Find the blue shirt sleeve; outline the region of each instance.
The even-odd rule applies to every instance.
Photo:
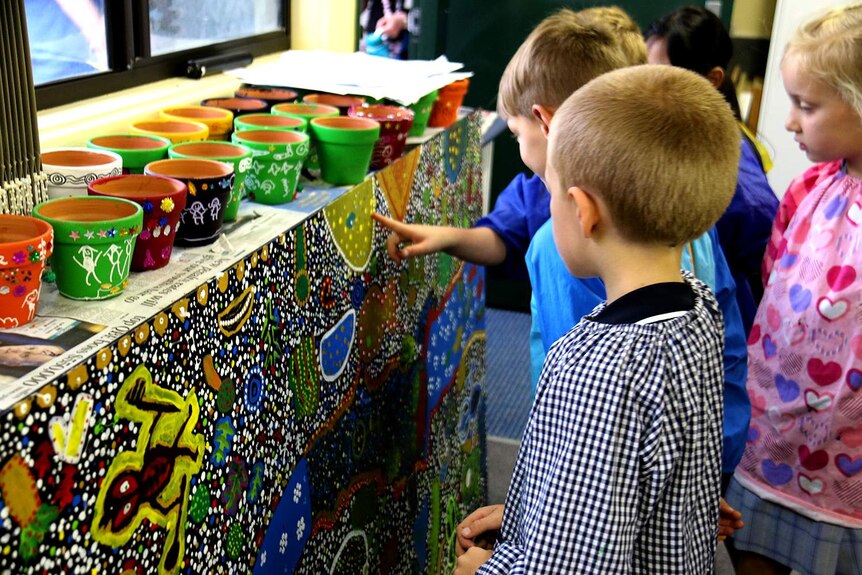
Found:
[[[550,195],[543,181],[535,175],[529,177],[523,173],[517,175],[500,194],[491,213],[477,221],[475,227],[487,227],[493,230],[503,241],[506,246],[506,260],[498,268],[498,272],[509,278],[526,278],[524,267],[524,257],[533,236],[540,227],[550,219]]]
[[[762,295],[761,264],[779,203],[769,184],[757,155],[749,142],[743,137],[736,190],[728,208],[716,224],[719,240],[736,286],[736,297],[746,335],[750,331],[759,301]]]
[[[719,242],[716,229],[712,228],[708,233],[712,241],[716,285],[714,289],[718,305],[723,315],[725,331],[725,346],[723,359],[724,369],[724,407],[723,432],[722,473],[732,473],[742,456],[745,447],[751,410],[749,397],[746,388],[747,366],[747,349],[746,334],[736,297],[736,286]]]

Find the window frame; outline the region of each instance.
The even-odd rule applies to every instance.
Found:
[[[105,8],[108,60],[111,70],[81,77],[51,82],[35,87],[37,110],[42,110],[173,77],[186,77],[187,60],[236,53],[245,53],[254,57],[290,49],[290,0],[281,0],[284,30],[199,47],[157,56],[149,56],[149,0],[106,0]]]

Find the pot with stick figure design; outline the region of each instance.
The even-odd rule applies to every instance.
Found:
[[[182,246],[197,246],[209,244],[215,241],[221,233],[227,206],[235,180],[234,167],[230,163],[208,159],[192,158],[173,158],[149,163],[144,170],[145,174],[174,178],[186,184],[187,194],[185,207],[180,213],[180,222],[176,233],[175,244]]]
[[[138,204],[121,198],[77,196],[68,198],[59,198],[38,204],[33,210],[33,216],[49,223],[54,231],[54,250],[51,261],[58,289],[61,294],[72,299],[87,300],[107,299],[119,295],[127,285],[129,272],[136,239],[141,230],[144,210]]]

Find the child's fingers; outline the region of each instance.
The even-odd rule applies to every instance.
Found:
[[[382,226],[400,235],[406,235],[409,229],[408,225],[375,212],[371,212],[371,217]]]

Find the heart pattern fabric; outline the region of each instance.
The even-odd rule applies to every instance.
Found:
[[[852,247],[862,242],[862,180],[840,175],[820,181],[800,202],[779,243],[786,246],[769,271],[769,279],[748,340],[749,362],[748,390],[753,406],[746,451],[738,471],[742,483],[767,492],[794,510],[813,510],[852,517],[856,525],[862,520],[862,489],[862,320],[862,263]]]

